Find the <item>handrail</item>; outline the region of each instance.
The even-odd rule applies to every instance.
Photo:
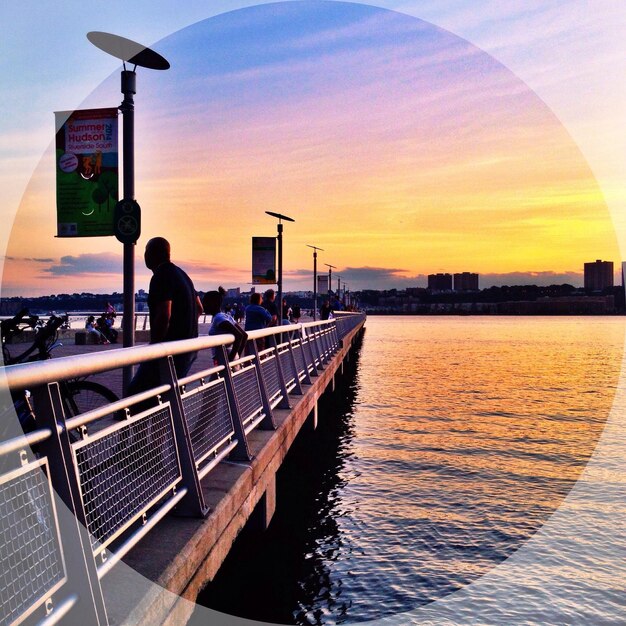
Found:
[[[6,441],[0,443],[0,456],[3,456],[15,451],[23,449],[29,446],[32,446],[45,440],[52,435],[52,430],[44,428],[23,435],[19,435]]]
[[[223,335],[205,336],[191,339],[122,348],[102,352],[56,358],[51,360],[6,366],[0,369],[0,392],[13,388],[24,388],[52,380],[62,380],[89,375],[136,364],[151,360],[231,344],[235,336],[228,334]]]
[[[235,336],[228,334],[221,335],[203,336],[198,338],[122,348],[102,352],[56,358],[51,360],[5,366],[0,369],[0,393],[9,389],[25,388],[38,385],[51,380],[60,381],[94,374],[123,367],[135,365],[150,360],[232,344]],[[289,332],[332,324],[334,320],[322,321],[276,326],[248,332],[248,339],[256,339]]]

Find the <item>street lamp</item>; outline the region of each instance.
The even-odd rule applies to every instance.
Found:
[[[158,53],[138,43],[120,36],[100,31],[90,31],[87,35],[88,40],[98,48],[123,61],[123,70],[121,74],[121,90],[124,98],[119,108],[123,116],[123,199],[115,206],[115,236],[123,245],[123,284],[124,314],[122,323],[124,348],[134,346],[135,289],[134,276],[134,254],[136,242],[140,235],[140,209],[135,200],[134,175],[134,96],[136,92],[136,66],[157,70],[167,70],[170,66],[169,62]],[[133,373],[132,366],[124,368],[123,377],[124,391],[130,382]],[[126,62],[135,66],[131,70],[126,70]]]
[[[332,269],[336,269],[336,266],[333,266],[329,264],[324,264],[329,268],[328,289],[328,296],[329,300],[330,300],[332,289]]]
[[[323,249],[312,245],[306,244],[309,247],[314,249],[313,257],[314,263],[314,278],[313,282],[314,288],[314,296],[313,301],[314,299],[313,316],[313,321],[316,321],[317,301],[317,251],[319,250],[323,251]]]
[[[281,220],[296,222],[293,218],[287,216],[279,213],[269,211],[265,211],[266,214],[278,218],[277,230],[278,252],[278,275],[277,279],[278,295],[277,293],[278,301],[278,325],[282,325],[282,247],[282,238],[283,226]]]

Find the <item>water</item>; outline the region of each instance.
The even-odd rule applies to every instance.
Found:
[[[297,442],[279,476],[278,511],[269,530],[262,537],[246,532],[215,581],[199,598],[200,603],[226,613],[272,623],[331,624],[372,620],[414,609],[463,589],[509,557],[542,527],[577,482],[602,432],[613,401],[620,372],[625,326],[620,318],[369,317],[355,375],[320,407],[320,429]],[[600,610],[596,622],[606,617]]]

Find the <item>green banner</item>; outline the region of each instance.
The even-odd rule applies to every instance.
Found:
[[[114,208],[118,198],[119,175],[118,170],[118,109],[107,108],[56,113],[56,153],[57,237],[77,237],[108,236],[114,234]]]

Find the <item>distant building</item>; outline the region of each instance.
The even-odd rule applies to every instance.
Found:
[[[428,275],[428,288],[432,291],[452,291],[452,275],[448,273],[438,273],[434,274]]]
[[[226,298],[238,298],[240,295],[240,288],[232,288],[227,290]]]
[[[605,261],[598,260],[584,264],[584,288],[593,291],[600,291],[606,288],[614,286],[614,265],[612,261]]]
[[[476,273],[464,272],[462,273],[454,273],[454,291],[479,291],[479,275]]]

